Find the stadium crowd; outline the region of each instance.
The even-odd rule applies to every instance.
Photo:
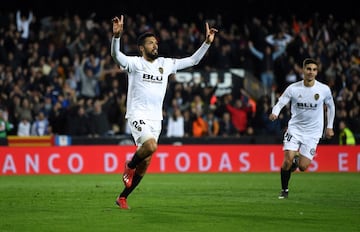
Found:
[[[178,137],[265,135],[281,135],[285,129],[290,112],[289,108],[283,109],[278,121],[267,120],[273,103],[272,94],[277,98],[288,84],[302,79],[301,66],[302,60],[307,57],[316,58],[321,65],[317,79],[329,85],[332,90],[336,105],[335,133],[339,133],[338,123],[343,120],[358,139],[360,135],[360,25],[355,19],[337,19],[332,14],[321,17],[317,13],[306,19],[299,19],[295,15],[284,17],[269,15],[264,18],[254,17],[241,23],[228,22],[225,15],[218,15],[212,19],[207,19],[200,12],[194,21],[181,21],[174,15],[170,15],[165,19],[158,19],[152,15],[139,14],[126,16],[126,30],[122,38],[122,48],[125,53],[131,55],[138,55],[136,39],[140,33],[150,30],[159,35],[159,51],[160,55],[183,57],[193,53],[203,40],[203,30],[198,28],[206,20],[219,29],[219,34],[213,44],[204,60],[192,69],[209,71],[224,70],[231,68],[240,68],[252,73],[264,87],[264,94],[256,99],[243,86],[221,96],[213,97],[218,87],[205,85],[200,82],[178,83],[172,76],[164,105],[163,136]],[[53,134],[90,137],[120,135],[129,133],[124,120],[127,82],[126,75],[113,61],[110,55],[110,45],[112,34],[110,19],[98,19],[94,16],[82,17],[76,14],[59,17],[45,17],[37,18],[36,12],[26,11],[17,11],[0,15],[0,118],[2,135],[37,136]]]

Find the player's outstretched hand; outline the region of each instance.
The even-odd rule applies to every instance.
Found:
[[[211,44],[213,41],[215,37],[215,35],[218,31],[218,30],[212,27],[213,28],[210,28],[208,22],[206,22],[206,41],[204,41],[208,44]]]
[[[121,35],[123,31],[124,17],[122,14],[119,19],[118,15],[117,17],[116,15],[112,20],[113,26],[113,33],[114,37],[119,38]]]

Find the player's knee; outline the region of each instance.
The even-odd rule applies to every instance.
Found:
[[[291,168],[292,162],[291,160],[287,159],[286,158],[283,162],[282,167],[283,170],[289,170]]]
[[[149,140],[146,145],[146,148],[149,153],[152,154],[156,151],[158,146],[156,141],[154,140]]]
[[[298,169],[302,172],[306,171],[308,167],[306,164],[306,166],[302,165],[299,165]]]
[[[157,149],[157,143],[155,139],[149,139],[144,143],[138,151],[141,157],[145,158],[152,155]]]

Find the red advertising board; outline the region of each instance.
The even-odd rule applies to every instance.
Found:
[[[105,145],[99,145],[95,146],[62,146],[40,147],[2,147],[0,151],[0,165],[1,175],[25,175],[48,174],[89,174],[122,173],[125,160],[130,159],[133,154],[135,147],[131,145],[127,146]],[[158,150],[153,155],[151,164],[147,173],[209,173],[232,172],[278,172],[282,163],[283,153],[281,145],[184,145],[180,146],[164,145],[159,145]],[[319,145],[316,156],[307,171],[312,172],[360,172],[360,146],[347,146]]]

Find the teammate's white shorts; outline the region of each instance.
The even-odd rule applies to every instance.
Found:
[[[160,135],[162,127],[162,121],[160,120],[153,120],[133,119],[129,118],[128,120],[127,118],[127,122],[131,131],[131,133],[137,146],[141,146],[144,142],[151,138],[154,138],[157,142]]]
[[[308,159],[313,160],[314,156],[316,155],[316,151],[319,140],[320,139],[312,138],[298,138],[286,132],[284,135],[283,145],[284,143],[283,150],[299,151],[299,153],[303,156],[307,157]]]

